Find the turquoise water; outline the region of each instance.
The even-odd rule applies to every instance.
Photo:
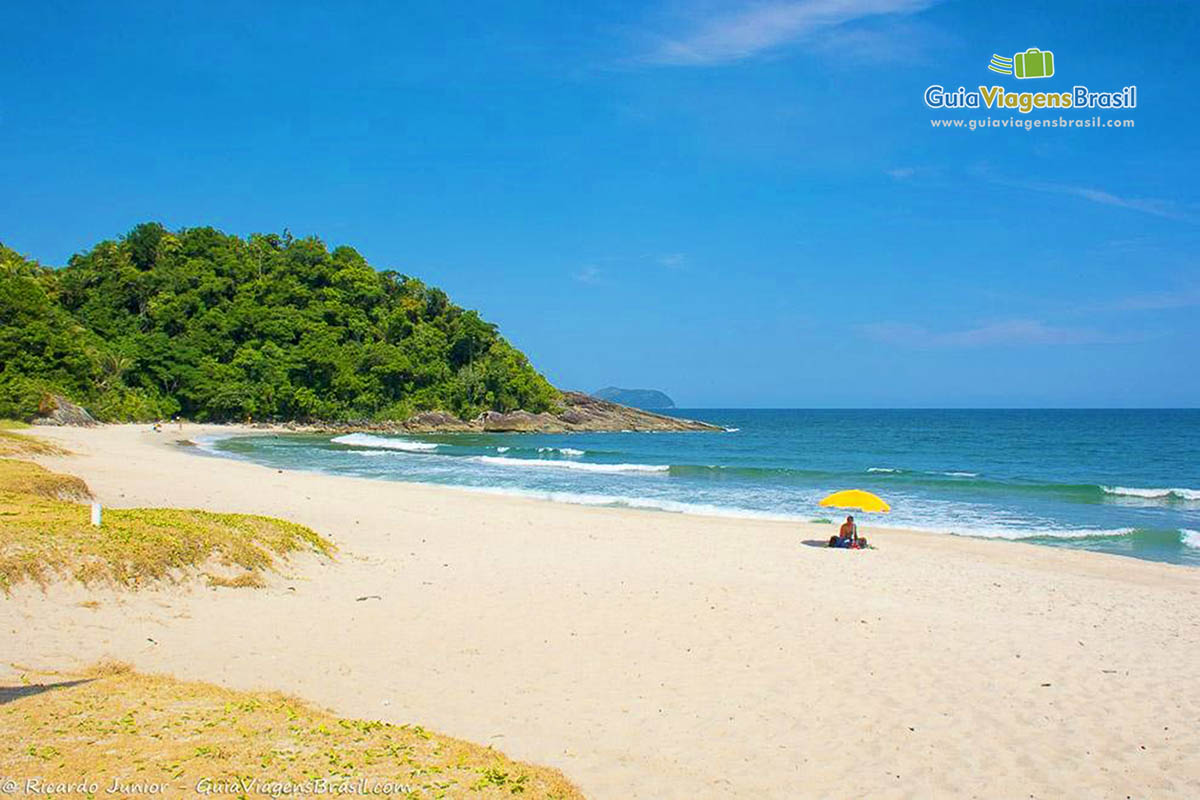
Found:
[[[459,434],[424,436],[344,435],[262,435],[203,441],[206,450],[277,467],[309,469],[381,479],[435,483],[587,504],[659,509],[663,511],[809,520],[837,516],[816,501],[837,489],[864,488],[885,497],[893,506],[891,515],[859,515],[864,531],[902,526],[941,533],[1023,540],[1054,546],[1079,548],[1200,566],[1200,410],[703,410],[674,412],[725,426],[727,433]]]

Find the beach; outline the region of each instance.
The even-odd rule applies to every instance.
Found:
[[[178,442],[239,429],[187,425],[158,432],[134,425],[34,430],[76,454],[36,459],[50,469],[82,477],[106,507],[169,506],[273,515],[309,526],[339,545],[335,562],[299,557],[262,589],[210,589],[196,582],[131,592],[55,583],[45,589],[21,584],[0,601],[0,679],[10,684],[25,669],[68,670],[112,658],[140,670],[241,689],[278,689],[347,716],[421,724],[444,733],[497,747],[515,758],[559,768],[590,797],[1193,797],[1200,794],[1200,688],[1192,678],[1200,658],[1200,573],[1195,568],[1066,549],[862,526],[875,551],[828,550],[829,525],[572,505],[442,487],[286,470],[198,454]]]

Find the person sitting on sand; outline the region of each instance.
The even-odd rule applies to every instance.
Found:
[[[838,534],[830,537],[828,546],[832,548],[866,549],[868,545],[866,538],[859,536],[856,524],[853,516],[847,516],[845,522],[840,526]]]
[[[848,515],[845,522],[841,526],[839,532],[839,542],[841,546],[848,547],[852,545],[858,538],[858,531],[852,515]]]

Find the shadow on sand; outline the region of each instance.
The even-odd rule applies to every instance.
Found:
[[[95,679],[89,678],[46,684],[35,684],[11,687],[0,686],[0,706],[26,697],[33,696],[55,689],[66,688],[90,682]]]

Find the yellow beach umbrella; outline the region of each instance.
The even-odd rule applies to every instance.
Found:
[[[867,491],[855,489],[840,491],[826,497],[819,502],[820,506],[857,510],[868,512],[877,512],[886,513],[890,511],[890,506],[886,501]]]

